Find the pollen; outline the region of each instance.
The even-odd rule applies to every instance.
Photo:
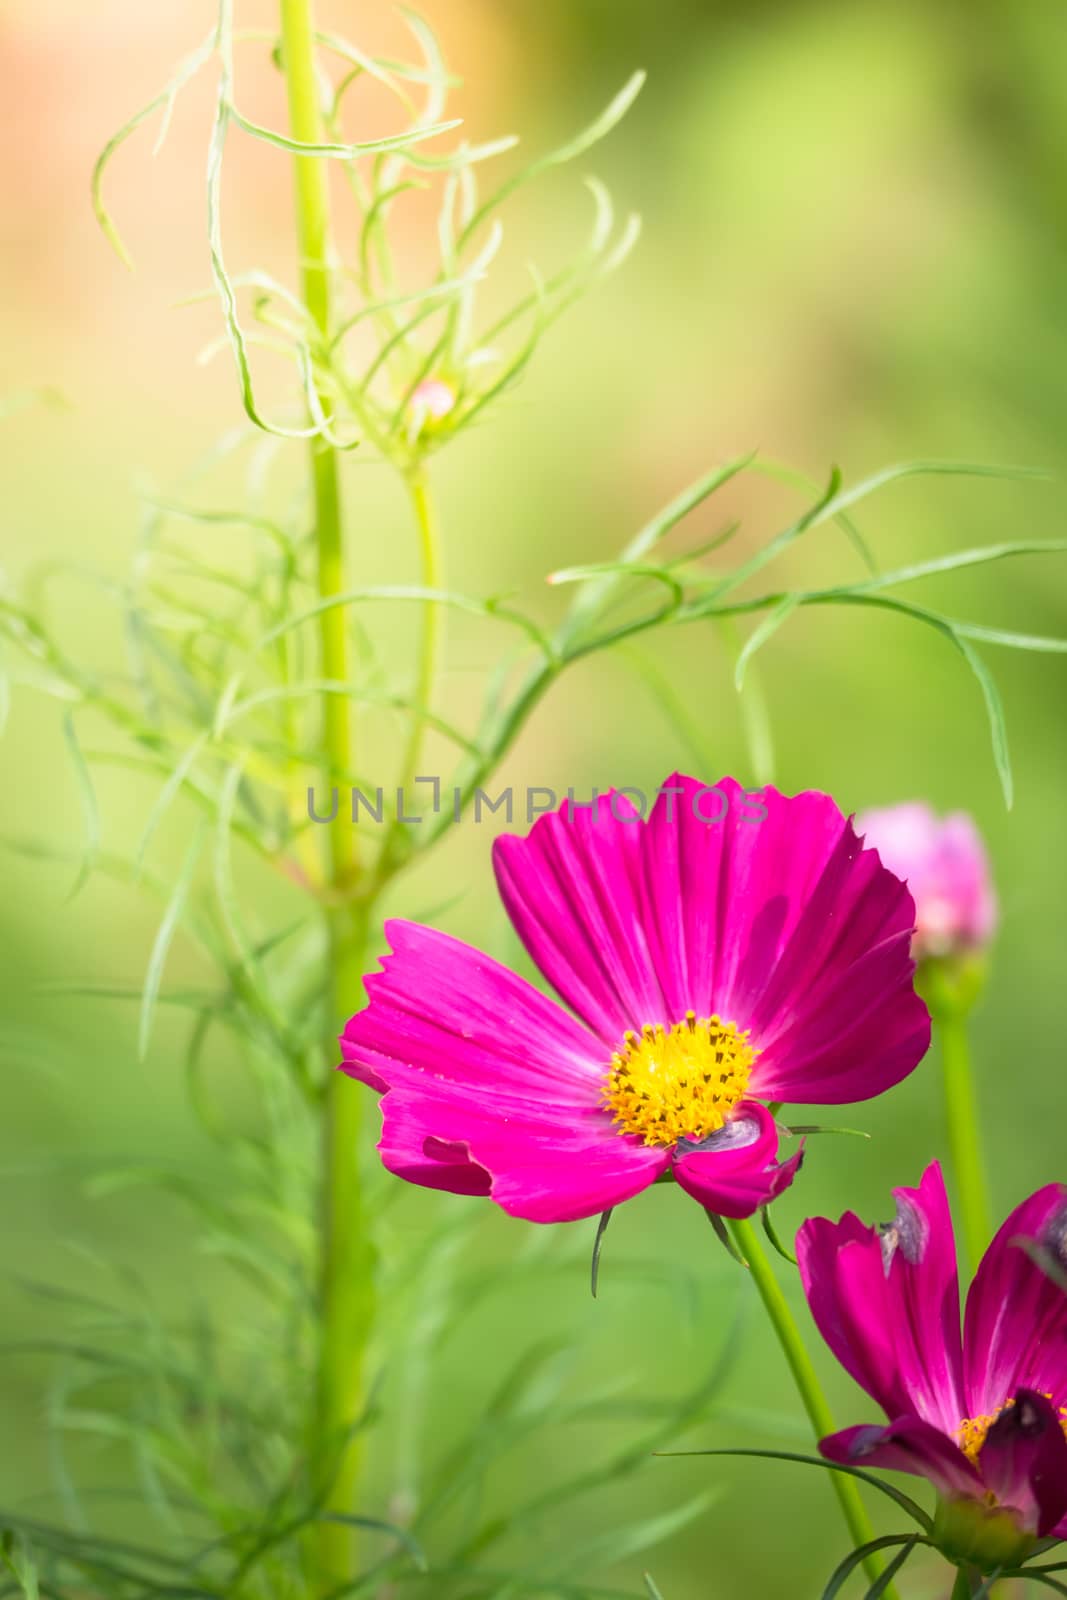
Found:
[[[604,1087],[604,1100],[620,1133],[640,1136],[646,1145],[673,1146],[680,1138],[699,1143],[723,1127],[733,1106],[744,1096],[757,1051],[748,1043],[749,1033],[714,1015],[702,1020],[689,1011],[683,1020],[672,1025],[646,1024],[640,1032],[628,1031],[621,1047],[613,1056]]]
[[[1015,1405],[1015,1399],[1010,1397],[997,1412],[964,1419],[956,1430],[956,1440],[963,1454],[978,1468],[979,1457],[991,1427],[1001,1416]],[[1067,1438],[1067,1407],[1061,1406],[1057,1408],[1061,1428]],[[1052,1395],[1043,1392],[1043,1397],[1051,1401]]]

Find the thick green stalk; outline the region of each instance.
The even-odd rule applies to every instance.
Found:
[[[965,1568],[958,1567],[952,1593],[951,1600],[970,1600],[973,1593],[972,1584]]]
[[[817,1438],[835,1432],[835,1424],[814,1368],[792,1313],[755,1229],[750,1221],[733,1220],[728,1224],[735,1242],[747,1262]],[[831,1473],[832,1482],[855,1547],[859,1548],[874,1538],[874,1531],[854,1478],[841,1473]],[[881,1570],[879,1558],[872,1554],[863,1562],[872,1580],[877,1580]],[[882,1591],[884,1600],[900,1600],[896,1589],[892,1585]]]
[[[366,1236],[360,1182],[359,1147],[363,1097],[342,1074],[330,1072],[323,1104],[320,1347],[311,1447],[313,1468],[320,1475],[325,1514],[352,1514],[360,1464],[353,1432],[363,1410],[363,1357],[373,1313],[372,1262]],[[328,1057],[337,1057],[336,1029],[361,1000],[366,937],[366,915],[346,900],[356,881],[359,867],[355,832],[340,815],[327,831],[329,887],[334,898],[327,914],[331,965],[331,1013],[326,1042]],[[328,167],[320,158],[295,157],[296,213],[304,302],[324,343],[331,330]],[[311,0],[281,0],[282,49],[292,135],[303,143],[323,143],[323,126],[316,75]],[[337,457],[324,441],[313,440],[311,464],[320,596],[325,599],[344,591],[345,583],[341,503]],[[353,1576],[355,1557],[350,1528],[326,1521],[316,1526],[311,1553],[313,1593],[322,1594]],[[323,696],[323,755],[329,776],[353,771],[350,702],[342,695]],[[320,619],[321,667],[326,680],[345,682],[350,677],[344,607],[324,609]]]
[[[974,1273],[992,1237],[992,1219],[982,1153],[981,1139],[971,1065],[965,1012],[957,1008],[935,1009],[934,1015],[940,1046],[949,1149],[956,1185],[965,1251],[970,1273]]]

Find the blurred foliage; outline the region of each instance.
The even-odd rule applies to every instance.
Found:
[[[548,123],[564,138],[638,66],[653,69],[648,89],[597,164],[647,221],[644,244],[602,303],[545,348],[523,387],[441,464],[455,586],[478,602],[522,590],[538,627],[560,614],[534,592],[546,570],[616,561],[621,532],[707,466],[762,445],[820,472],[838,458],[852,484],[883,460],[932,454],[1063,467],[1066,330],[1062,8],[785,5],[512,4],[505,9],[520,70],[507,86],[508,124]],[[201,1593],[229,1593],[252,1552],[250,1593],[291,1593],[291,1554],[255,1546],[268,1517],[295,1528],[315,1512],[293,1463],[294,1398],[307,1378],[311,1127],[275,1049],[315,1037],[314,942],[292,882],[227,859],[217,819],[254,817],[256,797],[226,750],[212,759],[211,832],[197,836],[195,793],[157,812],[158,779],[133,779],[109,734],[78,743],[16,696],[5,749],[4,833],[61,840],[56,871],[22,858],[4,863],[5,1173],[10,1265],[0,1500],[20,1517],[3,1555],[21,1591],[59,1571],[71,1594],[163,1592],[198,1549]],[[465,1202],[381,1187],[382,1253],[392,1313],[381,1328],[368,1511],[383,1525],[365,1545],[412,1594],[636,1594],[647,1560],[665,1600],[817,1592],[842,1550],[826,1485],[785,1465],[650,1460],[660,1443],[808,1448],[775,1353],[755,1323],[738,1332],[726,1312],[741,1288],[703,1221],[656,1192],[618,1218],[606,1243],[599,1302],[587,1298],[592,1225],[540,1235]],[[1060,1085],[1065,665],[996,653],[1016,767],[1017,810],[1002,811],[973,684],[936,637],[877,612],[789,606],[740,703],[731,685],[740,641],[703,619],[575,667],[546,700],[502,772],[515,783],[654,785],[674,764],[745,768],[771,759],[784,787],[827,786],[849,807],[918,794],[976,810],[992,842],[1006,919],[977,1046],[1000,1208],[1062,1170]],[[42,549],[123,572],[134,518],[125,484],[132,438],[157,477],[203,446],[186,390],[168,438],[145,422],[143,393],[98,406],[91,397],[122,392],[119,347],[66,414],[31,405],[4,419],[10,565],[24,570]],[[203,509],[246,504],[247,476],[222,461],[220,489],[149,497],[144,530],[179,549],[135,570],[155,623],[149,654],[182,725],[152,717],[150,731],[188,751],[206,723],[188,656],[213,662],[213,708],[233,659],[277,622],[288,542]],[[888,571],[992,541],[1061,536],[1061,486],[914,480],[864,513],[863,532]],[[873,1142],[822,1141],[781,1213],[793,1223],[812,1210],[884,1212],[890,1184],[914,1180],[940,1136],[923,1070],[860,1116]],[[1067,595],[1062,563],[1043,560],[926,579],[921,604],[987,627],[1063,636]],[[443,921],[509,960],[517,955],[489,894],[488,828],[468,827],[393,890],[393,908]],[[140,988],[161,919],[139,902],[158,880],[165,908],[198,837],[205,866],[183,909],[200,914],[212,893],[253,927],[221,925],[223,985],[183,936],[168,944],[147,1026]],[[125,668],[103,600],[136,619],[124,577],[109,590],[54,588],[50,644],[93,668],[108,695]],[[795,490],[742,473],[685,526],[693,545],[734,527],[739,563],[796,514]],[[408,548],[390,492],[355,462],[347,472],[362,529],[354,582],[394,584]],[[477,729],[490,617],[453,616],[447,717]],[[812,591],[865,580],[845,531],[781,551],[784,589]],[[675,567],[599,573],[626,621],[669,607]],[[246,593],[197,623],[175,528]],[[403,622],[369,622],[361,659],[372,693],[410,652]],[[34,350],[49,315],[28,297],[15,388],[52,390]],[[272,463],[266,520],[302,527],[293,480]],[[370,771],[396,747],[396,707],[368,712]],[[572,214],[530,194],[529,208],[571,240]],[[154,818],[139,884],[118,863]],[[277,756],[276,704],[258,709],[263,761]],[[210,1498],[224,1536],[197,1530],[187,1500]],[[868,1414],[846,1382],[833,1374],[842,1423]],[[941,1568],[910,1564],[914,1592],[940,1593]],[[451,1560],[484,1568],[482,1587],[444,1575]],[[179,144],[181,171],[199,184],[203,152]],[[183,1074],[190,1063],[204,1126],[186,1110]],[[94,127],[68,204],[81,207]],[[535,1588],[514,1589],[503,1574],[526,1561]],[[80,758],[103,754],[90,800]],[[412,1538],[433,1556],[435,1577],[421,1578]],[[174,416],[162,370],[150,402]]]

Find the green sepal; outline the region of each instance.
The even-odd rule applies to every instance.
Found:
[[[1015,1512],[1000,1506],[990,1506],[970,1497],[947,1500],[939,1499],[934,1518],[933,1541],[952,1562],[976,1567],[982,1573],[1020,1565],[1034,1549],[1037,1536],[1021,1528]]]

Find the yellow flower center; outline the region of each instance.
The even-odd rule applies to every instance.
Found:
[[[1007,1411],[1015,1405],[1015,1399],[1010,1397],[997,1412],[962,1420],[956,1431],[956,1439],[964,1455],[977,1467],[979,1463],[979,1456],[991,1426]],[[1058,1409],[1061,1428],[1067,1438],[1067,1407],[1061,1405]],[[1042,1392],[1044,1398],[1052,1400],[1051,1394]]]
[[[757,1052],[748,1042],[748,1033],[714,1015],[704,1020],[689,1011],[683,1020],[668,1027],[661,1024],[646,1024],[639,1033],[628,1031],[623,1045],[613,1056],[604,1088],[604,1100],[620,1133],[639,1135],[646,1145],[673,1145],[680,1139],[698,1143],[722,1128],[735,1104],[743,1097]]]

